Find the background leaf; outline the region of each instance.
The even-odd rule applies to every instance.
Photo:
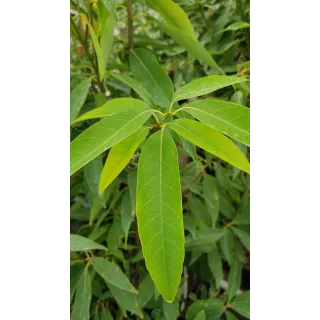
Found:
[[[87,78],[80,82],[72,91],[70,95],[70,121],[73,121],[78,115],[83,105],[86,100],[90,86],[91,86],[91,78]]]
[[[250,317],[250,291],[247,291],[235,297],[231,304],[232,309],[233,309],[241,315],[249,319]]]
[[[189,319],[193,319],[200,311],[204,311],[206,319],[215,320],[220,320],[220,318],[224,311],[224,305],[222,301],[217,299],[210,299],[206,300],[198,300],[192,303],[189,307],[186,314],[186,318]]]
[[[74,234],[71,234],[70,237],[70,251],[85,251],[97,249],[103,250],[107,250],[107,248],[106,247],[91,240],[82,236]]]
[[[242,263],[237,260],[234,260],[231,265],[230,267],[230,271],[228,279],[228,300],[230,301],[235,295],[237,291],[240,287],[241,283],[242,271]]]

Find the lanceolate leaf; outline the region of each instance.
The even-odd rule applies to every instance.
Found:
[[[129,58],[131,70],[134,76],[137,80],[144,88],[144,89],[150,93],[155,103],[156,104],[163,108],[168,108],[170,104],[173,94],[173,86],[171,81],[169,77],[162,67],[158,62],[155,55],[149,51],[141,48],[131,51]]]
[[[99,192],[102,193],[120,173],[126,166],[129,162],[138,147],[147,136],[150,128],[145,127],[141,127],[135,132],[124,140],[117,144],[111,149],[102,172],[100,180],[99,188]]]
[[[222,301],[217,299],[210,299],[206,300],[198,300],[191,304],[188,309],[186,313],[186,318],[189,320],[194,319],[194,318],[200,311],[204,311],[206,318],[206,319],[215,320],[220,320],[220,318],[224,311],[224,305]]]
[[[77,289],[72,310],[71,315],[71,320],[89,320],[90,316],[90,306],[92,295],[91,282],[91,278],[88,272],[88,268],[85,268],[85,269],[77,285]]]
[[[154,284],[150,276],[151,275],[147,275],[141,282],[138,289],[138,303],[140,308],[142,308],[150,301],[153,296],[154,292]]]
[[[205,150],[217,156],[233,165],[238,168],[248,173],[250,172],[250,166],[248,161],[239,148],[229,139],[217,131],[199,122],[187,119],[180,119],[167,123],[168,127],[175,131],[182,136],[191,142]]]
[[[216,285],[216,286],[219,290],[221,280],[223,279],[223,267],[221,258],[219,253],[216,247],[214,247],[211,252],[208,253],[208,258],[207,256],[208,261],[208,265],[214,277]]]
[[[197,248],[197,247],[209,244],[213,244],[223,236],[225,232],[223,229],[219,229],[218,228],[214,229],[206,229],[197,231],[195,237],[190,237],[189,235],[186,239],[185,244],[185,249],[188,251]]]
[[[187,50],[189,54],[200,61],[207,63],[208,65],[219,73],[224,74],[223,70],[217,64],[208,51],[197,41],[193,39],[176,28],[169,25],[164,24],[155,19],[154,19],[159,25],[161,29],[176,41],[179,45]]]
[[[132,210],[132,206],[130,196],[130,194],[128,190],[126,190],[123,196],[121,203],[121,223],[123,230],[125,234],[126,244],[127,242],[128,234],[132,220],[133,220]]]
[[[99,257],[91,257],[90,259],[90,263],[92,264],[94,268],[105,281],[109,286],[109,284],[114,286],[120,289],[128,292],[137,293],[136,289],[134,288],[128,279],[121,270],[118,265],[103,258]]]
[[[195,40],[196,40],[196,36],[193,28],[189,19],[187,15],[179,5],[174,2],[170,0],[160,0],[162,1],[154,0],[146,0],[156,11],[158,11],[168,24],[179,29],[179,30]]]
[[[225,235],[221,238],[220,243],[220,247],[223,254],[228,262],[230,266],[231,264],[234,252],[235,240],[234,236],[230,230],[231,229],[226,228],[225,231]]]
[[[71,122],[71,125],[75,124],[75,123],[91,119],[102,118],[114,115],[132,108],[142,108],[147,106],[145,103],[140,100],[131,98],[117,98],[107,102],[102,106],[86,113]]]
[[[248,81],[247,79],[233,76],[213,75],[212,76],[208,76],[198,79],[194,80],[187,84],[181,87],[174,93],[173,98],[173,103],[184,99],[188,99],[204,95],[222,88],[244,81]]]
[[[120,142],[138,130],[147,120],[154,111],[150,109],[147,105],[137,108],[133,108],[106,118],[93,125],[71,142],[70,150],[71,160],[71,175],[104,151]]]
[[[200,100],[191,103],[182,108],[184,110],[202,122],[211,127],[246,145],[250,147],[250,109],[246,107],[233,103],[210,99]]]
[[[70,251],[85,251],[97,249],[103,250],[107,250],[108,249],[104,246],[93,241],[89,239],[79,235],[71,234],[70,237]]]
[[[178,319],[179,315],[179,302],[176,298],[172,303],[169,303],[164,300],[163,301],[162,307],[165,318],[165,320],[174,320]]]
[[[233,309],[241,315],[247,318],[250,318],[250,291],[247,291],[235,297],[231,304],[231,308]]]
[[[134,90],[145,102],[152,106],[154,105],[153,99],[151,95],[138,81],[131,77],[125,74],[119,74],[111,73],[110,75],[128,86]]]
[[[229,301],[233,298],[240,287],[241,283],[242,273],[242,264],[240,261],[236,260],[234,260],[231,265],[228,279],[228,301]]]
[[[232,231],[233,231],[243,244],[249,251],[250,249],[250,238],[249,234],[242,230],[238,228],[231,226]]]
[[[203,179],[203,196],[205,200],[206,207],[211,219],[212,228],[213,227],[215,227],[219,212],[219,193],[217,187],[216,179],[213,176],[206,174]]]
[[[138,173],[137,200],[137,214],[139,234],[146,263],[147,268],[158,290],[165,300],[169,302],[173,301],[176,295],[180,281],[184,256],[184,235],[183,226],[180,181],[177,152],[175,144],[169,133],[163,128],[151,136],[147,141],[143,147],[139,162]]]
[[[70,121],[73,121],[78,115],[87,97],[88,92],[91,85],[91,80],[92,79],[88,78],[79,83],[72,91],[70,95]]]
[[[113,41],[114,23],[114,19],[111,15],[107,21],[106,21],[100,42],[102,59],[102,63],[103,73],[104,74],[106,69],[107,63],[112,50]]]

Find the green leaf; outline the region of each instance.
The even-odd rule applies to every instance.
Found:
[[[125,84],[131,88],[147,103],[152,106],[154,106],[154,104],[153,99],[151,95],[138,81],[131,77],[125,74],[119,74],[111,73],[110,75],[116,79],[120,81]]]
[[[162,108],[168,108],[170,104],[173,94],[173,85],[167,73],[163,70],[162,66],[158,62],[156,56],[148,50],[140,48],[141,49],[136,49],[130,52],[129,61],[131,70],[134,76],[137,80],[152,97],[153,101]]]
[[[176,298],[172,303],[168,303],[167,301],[163,300],[163,302],[162,307],[165,319],[166,320],[176,320],[179,316],[179,302]]]
[[[119,219],[114,219],[113,223],[107,235],[107,242],[109,250],[113,252],[114,251],[119,247],[122,237],[126,235],[124,234],[121,222]]]
[[[250,250],[250,238],[249,234],[242,230],[238,228],[231,226],[232,231],[235,233],[235,234],[240,240],[245,247],[249,250]]]
[[[100,316],[100,320],[113,320],[113,318],[111,313],[103,304]]]
[[[88,20],[87,21],[87,22],[90,34],[97,59],[98,63],[99,79],[101,82],[104,78],[105,71],[104,64],[104,59],[103,55],[99,42],[98,38],[92,26]]]
[[[230,270],[228,280],[228,301],[229,301],[234,297],[236,293],[239,289],[241,284],[242,272],[242,264],[241,262],[237,260],[233,260],[232,265],[231,263]]]
[[[246,107],[236,104],[219,100],[209,99],[204,100],[200,100],[190,103],[181,109],[184,110],[205,124],[250,147],[250,109]]]
[[[220,283],[223,278],[223,267],[221,258],[219,253],[216,247],[215,246],[212,250],[212,251],[209,252],[207,257],[208,265],[212,273],[215,280],[216,286],[218,288],[220,288]]]
[[[102,59],[102,66],[104,74],[106,69],[107,63],[112,50],[113,41],[114,25],[114,19],[111,15],[107,20],[105,24],[103,32],[101,38],[100,43]]]
[[[71,320],[89,320],[90,316],[90,305],[92,296],[91,279],[91,278],[88,272],[88,268],[85,268],[84,272],[79,280],[72,310],[71,315]]]
[[[227,27],[217,32],[217,34],[228,31],[235,31],[241,29],[250,28],[250,24],[242,21],[238,21],[240,22],[235,22],[231,24]]]
[[[198,300],[191,304],[188,309],[186,313],[186,318],[189,319],[194,319],[194,318],[200,311],[204,311],[206,318],[212,320],[220,320],[220,318],[224,311],[224,305],[222,301],[217,299],[209,299],[207,300]]]
[[[135,215],[136,209],[136,197],[137,179],[137,172],[136,170],[134,171],[129,171],[128,174],[127,178],[128,182],[128,186],[130,194],[132,206],[132,214]]]
[[[137,99],[129,98],[117,98],[111,100],[107,102],[102,106],[86,113],[74,120],[71,124],[72,125],[79,122],[91,119],[102,118],[111,116],[122,112],[133,108],[137,108],[137,109],[141,108],[146,105],[145,103]]]
[[[104,151],[120,142],[138,130],[147,120],[154,111],[149,109],[149,108],[144,102],[139,101],[145,105],[142,105],[138,108],[132,108],[104,119],[90,127],[71,142],[70,148],[71,168],[71,175]]]
[[[158,24],[162,30],[175,40],[179,45],[187,50],[191,56],[195,58],[208,64],[208,65],[219,73],[224,74],[223,70],[217,64],[210,54],[198,41],[193,39],[176,28],[162,23],[155,19],[154,19]]]
[[[180,100],[188,99],[204,95],[225,87],[244,81],[248,81],[247,79],[233,76],[215,75],[211,75],[213,76],[208,76],[197,79],[181,87],[174,93],[172,103],[176,102]]]
[[[229,265],[231,265],[231,260],[232,262],[234,248],[235,240],[234,236],[230,230],[231,229],[226,228],[225,231],[225,235],[221,238],[220,243],[220,247],[223,254],[227,261],[228,261]]]
[[[235,297],[231,304],[231,308],[233,309],[241,315],[249,319],[250,319],[250,291],[245,291],[245,292]]]
[[[206,207],[211,219],[212,228],[213,227],[215,227],[219,212],[219,193],[217,187],[216,179],[213,176],[206,174],[203,179],[203,196],[205,200]]]
[[[152,298],[154,294],[154,284],[150,276],[151,275],[147,275],[141,282],[138,289],[138,304],[140,308],[143,308]]]
[[[169,133],[163,128],[151,136],[143,146],[139,162],[138,169],[137,202],[137,214],[139,234],[146,263],[147,268],[158,290],[165,300],[169,302],[173,301],[176,295],[180,281],[184,256],[184,236],[182,212],[182,206],[178,160],[177,152],[175,144]]]
[[[105,6],[108,11],[109,11],[110,15],[112,15],[115,21],[117,21],[118,20],[116,12],[116,0],[101,0],[102,2]]]
[[[106,247],[91,240],[82,236],[74,234],[71,234],[70,237],[70,251],[85,251],[97,249],[104,250],[108,251]]]
[[[229,311],[226,311],[226,320],[238,320],[238,319],[234,314]]]
[[[192,213],[199,221],[204,222],[206,226],[209,226],[210,224],[210,217],[203,202],[197,197],[193,196],[189,196],[187,202],[189,207]]]
[[[250,172],[250,166],[248,161],[239,148],[229,139],[217,131],[199,122],[187,119],[179,119],[172,122],[167,123],[167,126],[178,133],[191,142],[205,150],[217,156],[233,165],[238,168],[248,173]]]
[[[91,86],[91,78],[87,78],[78,84],[72,91],[70,95],[70,121],[73,121],[78,115],[83,105],[86,100],[90,86]]]
[[[168,24],[179,29],[179,30],[195,40],[196,40],[196,36],[194,30],[190,21],[187,15],[179,5],[174,2],[170,0],[164,0],[160,1],[156,0],[146,0],[156,11],[160,13],[163,18],[165,19]]]
[[[203,310],[199,312],[194,319],[195,320],[206,320],[205,312]]]
[[[122,271],[119,267],[119,266],[114,263],[109,261],[106,259],[99,257],[91,257],[90,262],[99,275],[105,280],[108,285],[113,285],[113,286],[125,291],[135,293],[137,294],[137,290],[136,290]]]
[[[131,224],[133,219],[132,210],[132,206],[131,201],[130,194],[128,190],[126,190],[122,198],[121,205],[121,222],[123,230],[125,234],[126,244],[127,242],[127,240],[130,227]]]
[[[186,251],[189,251],[195,249],[200,246],[211,244],[212,245],[218,240],[226,233],[223,229],[219,229],[215,228],[217,229],[205,229],[196,231],[196,234],[194,238],[190,236],[186,237],[185,246]]]
[[[146,127],[141,127],[135,132],[131,135],[113,147],[110,151],[102,172],[99,185],[99,192],[101,193],[105,190],[127,165],[138,147],[146,137],[150,129]]]

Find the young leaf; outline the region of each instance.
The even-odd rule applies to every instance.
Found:
[[[113,285],[113,286],[125,291],[135,293],[137,294],[137,290],[136,290],[122,271],[119,267],[119,266],[114,263],[109,261],[106,259],[99,257],[91,257],[90,262],[99,275],[105,280],[108,285]]]
[[[250,250],[250,238],[249,234],[242,230],[238,228],[231,226],[232,231],[235,233],[235,234],[240,240],[245,247],[249,250]]]
[[[215,280],[216,286],[218,288],[220,288],[220,283],[223,278],[223,267],[221,258],[219,253],[216,247],[214,247],[211,252],[209,252],[207,257],[208,265],[212,273]]]
[[[162,108],[168,108],[170,104],[173,94],[174,89],[171,81],[169,77],[162,67],[158,62],[155,55],[149,51],[145,49],[139,48],[141,49],[136,49],[130,52],[129,61],[131,70],[134,76],[140,83],[144,88],[144,89],[150,93],[152,97],[154,102]]]
[[[208,212],[210,214],[211,222],[212,227],[215,227],[219,212],[219,193],[217,187],[216,180],[213,176],[206,174],[203,179],[203,195]]]
[[[232,265],[231,263],[230,270],[228,280],[228,301],[229,301],[233,298],[240,287],[241,283],[242,273],[242,264],[241,262],[237,260],[233,260]]]
[[[153,296],[154,292],[154,284],[150,276],[151,275],[147,275],[141,282],[138,289],[138,304],[140,308],[142,308],[150,301]]]
[[[104,71],[102,72],[105,72],[108,60],[112,50],[113,41],[114,25],[114,19],[111,15],[107,21],[106,21],[103,32],[101,38],[100,43],[102,59],[102,67]]]
[[[184,48],[188,51],[190,55],[197,59],[206,63],[220,74],[224,74],[224,72],[218,65],[207,50],[198,41],[193,39],[178,29],[169,25],[164,24],[155,19],[153,19],[157,22],[161,29],[176,41],[180,46]]]
[[[226,320],[238,320],[238,319],[234,314],[229,311],[226,311]]]
[[[108,251],[106,247],[91,240],[82,236],[74,234],[71,234],[70,237],[70,251],[85,251],[97,249],[104,250]]]
[[[225,233],[226,232],[222,229],[203,229],[205,230],[200,230],[196,231],[196,235],[194,238],[190,236],[186,237],[185,246],[186,251],[189,251],[201,246],[209,244],[213,244],[222,237]]]
[[[199,312],[194,319],[195,320],[206,320],[205,312],[203,310]]]
[[[125,74],[119,74],[111,73],[110,75],[116,79],[120,81],[125,84],[131,88],[147,103],[152,106],[154,106],[154,104],[153,99],[151,95],[138,81],[131,77]]]
[[[213,76],[208,76],[197,79],[181,87],[174,93],[172,103],[176,102],[180,100],[188,99],[196,97],[207,94],[222,88],[244,81],[248,81],[247,79],[233,76],[215,75],[211,75]]]
[[[192,303],[189,307],[186,313],[186,318],[189,319],[194,319],[194,318],[200,311],[204,311],[206,319],[215,320],[220,320],[220,318],[224,311],[224,305],[222,301],[217,299],[209,299],[207,300],[198,300]]]
[[[99,192],[101,193],[105,190],[127,165],[138,147],[147,136],[150,128],[145,127],[141,127],[135,132],[131,135],[116,145],[111,149],[103,169],[102,172],[99,185]]]
[[[219,100],[209,99],[204,100],[199,100],[191,103],[182,108],[184,110],[202,122],[211,127],[244,144],[250,147],[250,109],[246,107],[236,104]]]
[[[88,272],[88,268],[85,268],[85,269],[78,283],[76,293],[72,310],[71,315],[71,320],[78,320],[80,319],[85,320],[89,320],[90,316],[90,305],[92,296],[91,279],[91,278]]]
[[[147,120],[154,111],[150,109],[147,105],[136,108],[132,108],[104,119],[90,127],[71,142],[70,148],[71,168],[71,175],[104,151],[120,142],[138,130]]]
[[[184,256],[184,237],[182,213],[182,205],[177,150],[174,142],[169,133],[163,128],[151,136],[143,146],[139,162],[138,169],[137,202],[137,214],[139,234],[146,263],[147,268],[158,290],[165,300],[169,302],[173,301],[176,295],[180,281]]]
[[[249,319],[250,317],[250,291],[245,291],[245,292],[235,297],[231,304],[231,308],[233,309],[241,315]]]
[[[217,131],[199,122],[187,119],[180,119],[167,123],[168,127],[175,131],[191,142],[205,150],[217,156],[244,171],[248,173],[250,172],[250,166],[248,161],[239,148],[229,139]]]
[[[147,105],[143,102],[137,99],[129,98],[117,98],[111,100],[107,102],[102,106],[94,109],[84,114],[73,121],[71,122],[71,126],[72,125],[79,122],[91,119],[102,118],[111,116],[133,108],[142,108],[146,106]]]
[[[170,0],[164,0],[160,1],[156,0],[146,0],[156,11],[160,13],[163,18],[165,19],[168,24],[179,29],[179,30],[187,35],[196,41],[196,36],[194,30],[190,21],[187,15],[179,5],[174,2]]]
[[[72,91],[70,95],[70,121],[73,121],[78,115],[87,97],[89,89],[91,85],[91,78],[87,78],[78,84]]]

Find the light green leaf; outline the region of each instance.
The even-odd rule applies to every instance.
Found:
[[[240,22],[235,22],[231,24],[227,27],[217,32],[217,34],[228,31],[235,31],[241,29],[250,28],[250,24],[242,21],[238,21]]]
[[[87,21],[87,22],[90,34],[95,51],[98,63],[99,79],[101,82],[104,78],[105,71],[104,64],[104,60],[103,55],[99,42],[98,38],[92,26],[88,20]]]
[[[245,291],[245,292],[235,297],[231,304],[231,308],[233,309],[241,315],[249,319],[250,319],[250,291]]]
[[[194,318],[200,311],[204,311],[206,318],[206,319],[215,320],[220,320],[220,318],[224,311],[224,305],[222,301],[217,299],[210,299],[206,300],[198,300],[191,304],[188,309],[186,313],[186,318],[189,320],[194,319]]]
[[[204,100],[200,100],[190,103],[181,109],[184,110],[202,122],[211,127],[244,144],[250,147],[250,109],[246,107],[236,104],[219,100],[209,99]]]
[[[126,244],[127,242],[127,240],[130,227],[131,224],[133,219],[132,210],[132,206],[130,196],[130,194],[128,190],[127,189],[123,195],[121,203],[121,222],[123,230],[125,234]]]
[[[113,147],[110,151],[102,172],[99,185],[99,192],[101,193],[105,190],[127,165],[138,147],[146,137],[150,129],[146,127],[141,127],[135,132],[131,135]]]
[[[162,23],[155,19],[154,19],[159,25],[161,29],[176,41],[179,45],[187,50],[189,54],[200,61],[207,63],[210,67],[217,71],[221,74],[224,74],[223,70],[217,64],[210,54],[198,41],[193,39],[176,28]]]
[[[228,301],[229,301],[234,297],[236,293],[239,289],[241,284],[242,274],[242,264],[241,262],[237,260],[233,260],[232,265],[231,263],[230,270],[228,280]]]
[[[176,295],[180,281],[184,256],[184,236],[182,212],[182,205],[177,150],[174,142],[169,133],[163,128],[151,136],[143,146],[139,162],[138,171],[137,200],[137,214],[139,234],[146,263],[147,268],[158,290],[165,300],[169,302],[173,301]]]
[[[86,267],[84,271],[84,272],[79,280],[72,310],[71,315],[71,320],[89,320],[90,316],[90,305],[92,296],[91,279],[91,278]]]
[[[190,21],[187,15],[179,5],[174,2],[170,0],[164,0],[160,1],[156,0],[146,0],[155,10],[161,14],[161,16],[165,19],[168,24],[179,29],[179,30],[187,35],[196,41],[196,36],[194,30]]]
[[[194,319],[195,320],[206,320],[205,312],[203,310],[199,312]]]
[[[181,87],[174,93],[172,103],[176,102],[180,100],[188,99],[204,95],[225,87],[241,82],[248,81],[247,79],[233,76],[215,75],[208,76],[198,79],[194,80],[191,82]]]
[[[176,320],[179,316],[179,302],[176,298],[172,303],[168,303],[167,301],[163,300],[162,307],[165,318],[165,320]]]
[[[89,89],[91,85],[91,78],[87,78],[78,84],[72,91],[70,95],[70,121],[73,121],[78,115],[87,97]]]
[[[144,102],[139,101],[145,105],[142,105],[138,108],[132,108],[104,119],[90,127],[71,142],[70,148],[71,168],[71,175],[93,159],[104,151],[120,142],[138,130],[147,120],[154,111],[150,109]]]
[[[229,139],[217,131],[199,122],[187,119],[179,119],[168,123],[167,126],[178,133],[191,142],[205,150],[217,156],[244,171],[248,173],[250,172],[250,166],[248,161],[239,148]]]
[[[221,238],[220,242],[220,246],[223,256],[225,257],[229,264],[230,266],[233,257],[235,240],[234,236],[230,230],[231,229],[226,228],[225,231],[225,235]]]
[[[138,289],[138,304],[140,308],[143,308],[152,298],[154,294],[154,284],[150,276],[151,275],[147,275],[141,282]]]
[[[235,233],[235,234],[240,240],[245,247],[249,250],[250,250],[250,238],[249,234],[242,230],[238,228],[231,226],[232,231]]]
[[[154,104],[153,99],[151,95],[138,81],[131,77],[125,74],[119,74],[111,73],[110,75],[116,79],[120,81],[125,84],[131,88],[147,103],[152,106],[154,106]]]
[[[148,91],[156,105],[158,105],[162,108],[168,108],[170,104],[173,94],[173,85],[168,75],[164,70],[157,60],[156,56],[148,50],[140,48],[141,49],[136,49],[130,52],[129,61],[131,70],[136,80],[143,86],[146,91]]]
[[[203,196],[205,200],[206,207],[211,219],[211,223],[212,227],[215,227],[219,212],[219,192],[218,192],[216,180],[213,176],[206,174],[203,179]]]
[[[99,275],[105,280],[108,285],[112,285],[120,289],[128,292],[137,293],[137,291],[133,286],[125,275],[119,267],[119,266],[114,263],[109,261],[106,259],[99,257],[91,257],[90,262]]]
[[[94,109],[93,110],[86,113],[74,120],[71,124],[72,125],[79,122],[91,119],[102,118],[111,116],[122,112],[133,108],[140,108],[144,106],[146,106],[146,104],[140,100],[131,98],[117,98],[111,100],[107,102],[102,106]]]
[[[238,320],[238,319],[234,314],[229,311],[226,311],[226,320]]]
[[[195,249],[200,246],[208,245],[208,244],[212,245],[218,240],[226,233],[223,229],[219,229],[215,228],[217,229],[205,229],[196,231],[196,235],[194,238],[191,236],[186,237],[185,246],[186,251],[189,251]]]
[[[104,250],[108,251],[106,247],[91,240],[82,236],[74,234],[71,234],[70,237],[70,251],[85,251],[97,249]]]
[[[118,20],[116,10],[116,0],[101,0],[103,4],[104,4],[106,8],[113,17],[116,22]]]
[[[113,42],[114,24],[114,19],[111,15],[107,20],[105,24],[103,32],[100,41],[101,53],[102,57],[102,61],[103,75],[104,75],[109,57],[111,53],[112,49]]]
[[[216,286],[219,290],[220,286],[220,283],[223,278],[223,267],[221,258],[219,253],[216,247],[214,247],[211,252],[209,252],[207,257],[208,265],[212,273],[215,280]]]

